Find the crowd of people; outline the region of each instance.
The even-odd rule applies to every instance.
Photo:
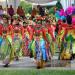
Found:
[[[18,61],[19,59],[19,57],[27,56],[34,57],[34,59],[36,59],[37,68],[42,68],[44,67],[46,62],[52,58],[57,51],[59,52],[59,60],[70,60],[75,58],[75,18],[74,7],[69,7],[65,12],[64,9],[57,10],[55,6],[54,9],[55,14],[50,14],[46,13],[44,9],[40,6],[37,6],[38,9],[33,8],[31,15],[32,16],[26,16],[23,9],[19,6],[16,13],[18,14],[13,13],[15,12],[14,11],[11,4],[10,8],[7,9],[7,13],[3,12],[2,6],[0,6],[0,60],[3,60],[4,66],[7,67],[10,63],[10,62],[14,60]],[[38,16],[37,14],[38,12]]]

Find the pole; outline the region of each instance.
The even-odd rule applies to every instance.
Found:
[[[8,0],[6,0],[6,8],[8,4]]]
[[[8,0],[6,0],[6,11],[8,15]]]
[[[16,0],[14,0],[14,8],[16,8]]]
[[[14,9],[16,13],[16,0],[14,0]]]

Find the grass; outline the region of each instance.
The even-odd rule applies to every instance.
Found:
[[[29,69],[30,70],[27,69],[23,70],[25,69],[21,70],[23,69],[19,70],[0,70],[0,75],[75,75],[75,71],[73,70],[50,70],[48,69],[38,70],[34,69],[36,70],[31,69],[33,70]]]

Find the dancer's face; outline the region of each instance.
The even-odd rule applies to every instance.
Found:
[[[38,36],[36,36],[36,40],[39,41],[40,41],[40,37]]]
[[[5,40],[6,36],[6,33],[3,33],[3,37]]]
[[[8,20],[5,18],[3,18],[3,23],[8,23]]]
[[[16,24],[14,25],[19,24],[19,20],[18,19],[14,19],[13,24]]]

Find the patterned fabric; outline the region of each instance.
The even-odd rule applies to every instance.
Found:
[[[28,49],[30,41],[29,43],[29,36],[30,35],[26,34],[23,40],[23,52],[25,56],[29,56],[29,49]]]
[[[36,52],[36,58],[37,60],[41,60],[42,54],[41,50],[40,49],[40,42],[39,41],[35,41],[35,44],[36,48],[35,46],[36,50],[35,48]]]
[[[15,51],[15,55],[18,56],[22,56],[21,50],[22,44],[22,40],[18,37],[20,36],[15,36],[13,40],[13,47]]]
[[[36,57],[37,60],[44,60],[44,62],[47,58],[46,49],[46,44],[44,40],[45,39],[40,39],[40,41],[35,41],[35,45]]]
[[[0,59],[3,60],[7,59],[8,57],[10,63],[11,60],[11,57],[10,57],[12,50],[11,44],[10,43],[8,39],[6,38],[7,39],[2,39],[2,42],[0,48]],[[7,63],[7,62],[6,61],[6,63]]]

